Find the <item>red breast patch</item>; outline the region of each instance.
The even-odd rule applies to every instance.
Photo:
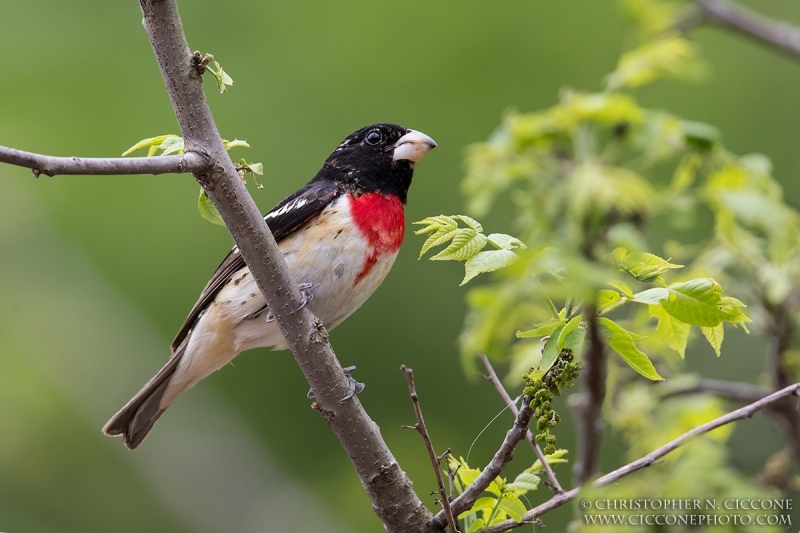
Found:
[[[348,194],[350,204],[351,216],[360,233],[368,243],[368,251],[365,257],[364,263],[356,278],[355,284],[359,283],[373,268],[381,256],[397,252],[401,246],[404,235],[405,226],[403,206],[399,198],[378,193],[367,193],[357,197]]]

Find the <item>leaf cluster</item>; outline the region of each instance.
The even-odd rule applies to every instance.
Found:
[[[527,509],[521,499],[529,492],[538,489],[543,473],[543,464],[537,459],[532,466],[524,470],[511,482],[499,476],[492,481],[486,490],[488,494],[479,498],[470,510],[464,512],[457,518],[463,521],[465,533],[471,533],[509,519],[520,523]],[[480,469],[470,467],[463,457],[458,459],[449,455],[447,467],[453,481],[453,487],[457,494],[461,494],[481,473]],[[545,456],[547,463],[551,465],[568,462],[564,457],[568,450],[558,449]]]

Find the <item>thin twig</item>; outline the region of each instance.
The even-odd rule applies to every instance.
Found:
[[[603,430],[602,420],[600,415],[603,402],[605,398],[605,366],[604,343],[600,336],[596,308],[592,306],[586,306],[586,315],[589,345],[584,357],[584,367],[581,373],[584,388],[584,392],[578,395],[572,395],[570,405],[575,409],[579,425],[579,439],[580,445],[574,469],[574,479],[576,487],[589,480],[598,467],[599,456]]]
[[[761,43],[768,45],[792,56],[796,59],[800,57],[800,28],[788,23],[773,20],[738,4],[727,0],[694,0],[697,5],[702,21],[721,26],[740,33]]]
[[[532,432],[528,429],[526,437],[542,465],[546,476],[547,482],[550,487],[553,494],[559,494],[564,492],[554,472],[546,459],[545,455],[536,441]],[[489,379],[515,417],[519,416],[519,410],[499,379],[487,356],[483,353],[481,357],[488,374],[487,379]]]
[[[511,429],[509,429],[502,444],[488,465],[483,469],[481,473],[451,504],[454,515],[458,516],[472,507],[479,496],[506,467],[513,457],[515,447],[525,437],[533,411],[530,406],[530,399],[526,395],[523,399],[523,405]],[[444,512],[440,510],[430,524],[435,528],[443,529],[446,519]]]
[[[693,394],[701,394],[705,393],[712,394],[718,397],[738,402],[751,403],[763,398],[773,392],[769,389],[752,384],[710,379],[697,379],[686,386],[668,392],[659,397],[663,400],[670,398]],[[663,387],[666,385],[656,385],[656,387]]]
[[[440,462],[446,453],[441,456],[437,456],[425,424],[414,382],[413,370],[401,364],[401,369],[406,375],[410,396],[413,404],[417,421],[414,427],[420,434],[426,446],[435,473],[442,505],[451,533],[460,533],[450,505],[450,500],[445,487],[441,469]]]
[[[182,155],[160,156],[156,157],[114,158],[97,158],[57,157],[28,152],[8,147],[0,146],[0,162],[6,163],[31,169],[36,177],[43,173],[48,176],[63,175],[107,175],[158,174],[172,173],[203,172],[208,166],[211,161],[197,153],[189,152]]]
[[[611,484],[637,471],[650,466],[666,455],[685,444],[690,440],[720,427],[739,420],[752,417],[756,412],[784,399],[793,396],[800,396],[800,383],[795,383],[762,399],[736,410],[707,423],[696,427],[643,457],[605,475],[597,479],[592,485],[599,487]],[[574,499],[579,494],[579,489],[573,489],[567,492],[555,496],[549,500],[525,513],[522,522],[508,520],[499,524],[480,530],[480,533],[501,533],[532,522],[546,513]]]

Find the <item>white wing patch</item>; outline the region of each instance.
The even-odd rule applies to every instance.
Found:
[[[308,203],[308,199],[300,197],[293,200],[288,203],[279,209],[269,213],[263,218],[266,220],[283,215],[295,209],[299,209]]]

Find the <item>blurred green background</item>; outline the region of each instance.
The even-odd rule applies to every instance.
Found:
[[[307,386],[289,353],[249,352],[202,383],[170,409],[142,448],[132,453],[99,432],[103,424],[157,370],[169,354],[169,342],[232,241],[224,229],[201,220],[196,207],[198,186],[190,176],[82,177],[33,178],[27,170],[0,165],[0,532],[82,531],[375,531],[381,528],[343,451],[305,397]],[[598,90],[625,45],[625,23],[612,0],[472,2],[441,1],[369,2],[182,1],[183,24],[192,48],[213,53],[236,82],[228,94],[219,95],[209,79],[206,88],[222,136],[247,140],[253,148],[232,155],[265,163],[264,190],[252,193],[264,211],[308,180],[344,135],[371,122],[392,121],[430,134],[440,146],[418,165],[406,220],[462,211],[458,189],[463,148],[486,137],[510,106],[530,111],[554,104],[560,87]],[[69,0],[0,1],[0,48],[4,53],[0,96],[0,144],[55,155],[115,156],[143,137],[179,132],[134,1]],[[399,428],[414,421],[400,363],[413,367],[430,431],[438,448],[466,456],[472,441],[503,405],[488,383],[468,383],[459,367],[456,343],[464,311],[460,264],[437,264],[415,260],[422,241],[410,235],[389,279],[364,307],[331,335],[337,354],[368,386],[360,397],[428,505],[436,485],[419,435]],[[727,146],[737,153],[762,152],[771,157],[790,203],[800,207],[800,99],[800,63],[719,30],[705,28],[694,32],[712,69],[703,83],[664,82],[636,93],[642,104],[720,126]],[[763,347],[751,339],[726,342],[724,358],[717,361],[710,349],[691,347],[690,365],[708,377],[751,380],[761,371]],[[741,423],[732,442],[734,464],[752,473],[781,442],[762,419]],[[469,459],[476,466],[490,460],[512,419],[506,413],[477,440]],[[745,3],[768,15],[800,23],[800,5],[794,0]],[[603,469],[613,468],[621,459],[611,437],[604,448]],[[566,506],[544,520],[558,532],[572,513]],[[559,445],[574,449],[571,423],[559,425]],[[501,215],[485,221],[492,231],[512,231]],[[519,447],[519,469],[533,461],[530,449]]]

